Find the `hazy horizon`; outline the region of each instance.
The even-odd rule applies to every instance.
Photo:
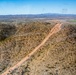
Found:
[[[20,15],[24,14],[22,15],[27,14],[41,14],[50,13],[65,14],[76,14],[76,9],[75,11],[76,4],[76,0],[0,0],[0,15],[18,15],[22,14]]]

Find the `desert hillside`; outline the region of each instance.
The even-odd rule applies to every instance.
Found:
[[[27,22],[29,23],[20,24],[16,25],[0,24],[0,66],[1,64],[0,68],[0,72],[2,72],[10,67],[14,65],[18,62],[24,57],[28,55],[36,46],[40,44],[40,43],[47,35],[51,29],[55,24],[56,23],[41,22]]]
[[[75,75],[76,73],[76,25],[74,24],[63,23],[61,27],[61,30],[50,37],[46,43],[33,55],[26,61],[18,67],[8,74],[9,75]],[[1,23],[0,28],[0,74],[2,74],[8,70],[11,67],[15,65],[30,53],[32,52],[34,48],[38,46],[47,36],[52,28],[56,25],[56,23],[50,22],[31,22],[29,23],[30,22],[20,25],[2,25]],[[6,33],[7,35],[7,36],[5,35]]]

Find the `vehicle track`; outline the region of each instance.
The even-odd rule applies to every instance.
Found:
[[[21,64],[28,60],[41,46],[43,46],[52,35],[60,31],[61,29],[62,23],[57,23],[50,31],[49,33],[41,43],[30,53],[28,55],[15,65],[8,69],[2,74],[0,75],[7,75],[11,73],[12,71],[20,66],[21,66]]]

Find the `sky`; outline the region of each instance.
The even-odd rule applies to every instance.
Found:
[[[8,15],[23,14],[39,14],[48,13],[52,13],[67,14],[76,14],[76,0],[0,0],[0,15]]]

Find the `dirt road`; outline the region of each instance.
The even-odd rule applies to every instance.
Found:
[[[19,65],[20,67],[22,63],[23,63],[31,57],[40,47],[44,45],[49,38],[54,34],[60,31],[61,29],[62,23],[57,23],[50,31],[48,35],[46,37],[34,50],[24,58],[22,60],[12,67],[6,70],[2,75],[6,75],[13,71],[15,69],[19,67]]]

